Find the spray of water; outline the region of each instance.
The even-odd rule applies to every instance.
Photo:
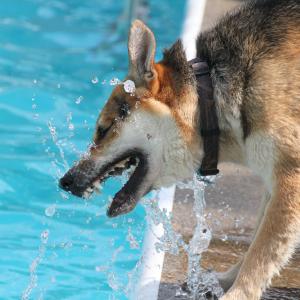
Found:
[[[204,190],[206,185],[209,181],[205,182],[195,175],[192,181],[178,184],[178,187],[184,189],[191,189],[194,193],[194,212],[196,219],[196,225],[193,237],[188,244],[185,242],[180,234],[174,231],[172,224],[172,215],[168,215],[165,210],[160,210],[155,199],[144,201],[147,213],[148,222],[149,222],[155,225],[162,224],[164,229],[164,233],[161,237],[157,237],[156,250],[159,251],[164,251],[178,256],[180,248],[187,252],[188,260],[187,284],[184,290],[180,288],[177,293],[178,296],[184,296],[190,299],[205,300],[208,293],[215,296],[220,297],[223,293],[214,272],[202,269],[200,265],[202,255],[208,248],[212,237],[211,232],[206,223],[204,211],[205,209],[205,203]],[[153,198],[157,198],[156,194]]]
[[[188,264],[187,285],[190,292],[190,298],[193,299],[205,300],[208,293],[220,297],[223,293],[216,277],[213,272],[207,272],[201,268],[200,264],[202,253],[208,249],[212,236],[211,232],[206,223],[204,213],[205,205],[205,196],[204,192],[206,184],[210,181],[201,181],[198,175],[194,175],[192,183],[192,187],[194,194],[194,212],[196,219],[196,226],[193,237],[189,243],[188,248]]]
[[[131,80],[122,81],[117,78],[114,78],[110,80],[110,85],[123,85],[125,92],[131,94],[129,95],[134,95],[134,94],[136,90],[135,83]]]
[[[45,254],[49,235],[49,230],[45,229],[41,234],[40,239],[40,244],[38,254],[31,264],[29,269],[30,273],[30,276],[29,283],[25,290],[23,291],[21,299],[24,300],[28,300],[33,290],[37,285],[38,279],[37,273],[37,269],[39,265],[43,259]]]

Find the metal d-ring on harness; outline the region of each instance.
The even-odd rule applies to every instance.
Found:
[[[202,137],[203,141],[204,156],[201,163],[201,166],[197,172],[197,175],[204,176],[211,176],[220,173],[217,167],[218,163],[219,147],[219,138],[220,132],[218,124],[218,120],[216,110],[216,105],[214,99],[212,82],[208,65],[206,61],[199,58],[194,59],[189,61],[189,64],[192,68],[196,78],[197,83],[198,101],[200,109],[200,133]]]

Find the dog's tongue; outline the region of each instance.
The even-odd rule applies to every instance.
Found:
[[[128,213],[134,209],[137,203],[137,200],[130,195],[122,191],[119,191],[115,196],[107,212],[107,216],[110,217],[114,217],[119,216],[119,215]]]

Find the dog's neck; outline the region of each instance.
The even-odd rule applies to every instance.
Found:
[[[188,64],[181,42],[176,42],[170,49],[165,51],[162,64],[174,70],[172,76],[174,83],[175,96],[172,105],[173,116],[176,120],[177,124],[181,129],[182,135],[188,148],[194,159],[195,172],[199,167],[203,156],[203,142],[199,132],[200,124],[200,112],[198,100],[197,83],[193,71]],[[243,162],[240,139],[241,134],[235,129],[238,128],[239,110],[235,110],[236,105],[231,104],[238,100],[239,93],[231,92],[230,75],[226,71],[222,70],[222,65],[214,61],[215,56],[206,54],[206,51],[209,47],[207,42],[203,47],[203,49],[199,52],[202,58],[207,58],[208,65],[212,80],[213,92],[215,98],[218,121],[220,131],[219,156],[219,162],[226,161]],[[222,81],[224,71],[226,74],[226,82]]]
[[[194,84],[186,86],[180,100],[180,105],[174,109],[174,115],[177,125],[181,128],[182,138],[184,138],[187,149],[193,159],[194,172],[197,172],[201,164],[203,157],[203,140],[200,133],[200,110],[198,100],[198,95],[196,81]],[[220,123],[219,150],[219,163],[227,161],[241,163],[243,162],[242,152],[240,144],[234,133],[229,126],[223,126],[227,123],[223,119],[223,113],[221,108],[217,105],[217,112]]]
[[[223,94],[218,91],[223,88],[220,85],[219,78],[216,78],[216,70],[210,67],[208,71],[212,73],[212,83],[213,95],[216,106],[216,110],[218,121],[218,126],[220,131],[219,140],[219,162],[233,162],[243,164],[244,160],[243,153],[242,131],[240,127],[239,117],[235,117],[234,113],[228,107]],[[182,102],[189,103],[188,108],[193,111],[194,116],[191,121],[187,119],[193,129],[190,140],[190,149],[198,164],[195,168],[199,167],[203,158],[203,139],[199,130],[202,121],[200,117],[199,97],[197,89],[197,82],[194,82],[193,87],[189,89],[189,98]],[[202,150],[200,157],[199,156],[199,144]]]

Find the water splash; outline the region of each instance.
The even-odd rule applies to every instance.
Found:
[[[93,84],[97,84],[99,81],[98,77],[96,76],[92,78],[91,81]]]
[[[53,217],[56,211],[56,205],[54,204],[52,205],[51,205],[45,209],[45,215],[49,217]]]
[[[189,296],[191,299],[206,300],[206,294],[209,293],[218,297],[222,296],[223,292],[214,273],[212,272],[207,272],[201,268],[200,263],[203,252],[208,249],[212,236],[211,232],[206,223],[204,212],[205,206],[205,194],[204,196],[205,186],[209,183],[203,181],[196,175],[194,175],[192,183],[194,196],[194,208],[193,208],[196,219],[196,227],[192,238],[189,243],[187,252],[188,256],[188,263],[187,286],[190,293]]]
[[[179,255],[180,246],[186,248],[186,245],[181,235],[173,230],[172,223],[171,224],[172,215],[167,213],[166,209],[161,210],[158,205],[158,192],[154,192],[152,197],[149,199],[143,199],[143,203],[146,210],[146,216],[148,224],[152,224],[156,226],[162,224],[164,231],[163,235],[159,237],[157,235],[156,237],[158,241],[155,244],[156,251],[158,252],[162,251],[170,253],[174,255]],[[151,229],[154,226],[150,226]]]
[[[147,200],[144,202],[147,214],[148,221],[155,225],[163,224],[164,233],[161,237],[157,237],[156,250],[159,251],[164,251],[174,255],[178,255],[181,248],[187,253],[188,259],[187,286],[186,291],[179,290],[177,294],[179,297],[183,295],[190,299],[194,299],[205,300],[207,293],[220,297],[223,293],[214,272],[208,272],[201,268],[200,263],[203,251],[206,251],[209,246],[212,236],[211,232],[206,223],[204,211],[205,207],[204,189],[208,182],[211,182],[211,178],[205,182],[195,175],[193,179],[190,182],[178,184],[178,187],[184,189],[192,189],[194,194],[194,208],[193,208],[196,219],[196,226],[193,237],[188,244],[184,241],[182,236],[179,233],[175,232],[172,226],[172,214],[167,214],[166,210],[160,210],[157,203],[157,195],[156,193],[152,200]]]
[[[140,247],[139,243],[138,242],[132,233],[131,228],[129,225],[128,229],[128,233],[126,239],[129,242],[131,250],[132,249],[139,249]]]
[[[28,286],[26,288],[23,292],[21,298],[23,300],[28,300],[33,290],[33,289],[37,287],[38,277],[36,273],[37,273],[37,269],[39,265],[45,256],[46,248],[49,236],[50,233],[48,229],[46,229],[41,233],[40,238],[41,244],[40,242],[39,251],[37,257],[35,258],[31,264],[29,269],[30,273],[30,277]]]
[[[83,101],[84,97],[82,96],[80,96],[76,98],[75,103],[78,105]]]
[[[117,78],[112,78],[110,81],[110,85],[112,85],[113,86],[122,84],[123,82]]]
[[[123,85],[125,92],[133,96],[136,90],[135,84],[134,81],[130,80],[122,81],[117,78],[114,78],[110,80],[110,85]]]
[[[73,119],[72,114],[72,112],[69,112],[67,116],[67,120],[68,128],[70,131],[73,131],[75,127],[73,123],[72,122],[72,117]]]
[[[63,163],[65,170],[69,169],[69,166],[65,158],[64,151],[58,139],[57,135],[56,128],[52,123],[51,121],[48,121],[48,126],[50,134],[52,138],[53,143],[56,145],[59,151],[60,157]],[[58,166],[59,163],[57,161],[56,165],[58,172],[59,172],[58,177],[62,175],[62,171],[61,173],[60,170]]]
[[[130,94],[132,95],[134,94],[136,90],[135,83],[131,80],[127,80],[123,83],[125,92]]]

